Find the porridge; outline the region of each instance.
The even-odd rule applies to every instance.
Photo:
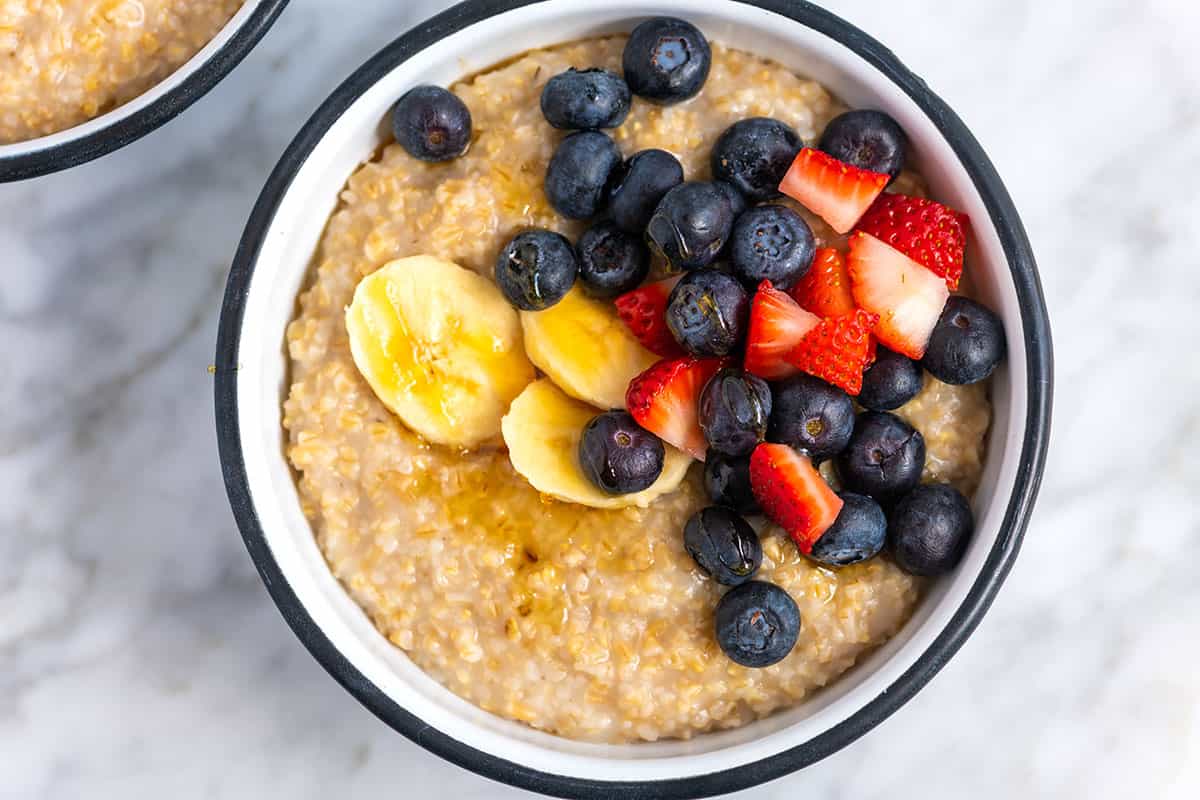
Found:
[[[485,710],[566,737],[607,743],[682,737],[741,725],[802,701],[898,631],[918,603],[925,579],[906,572],[889,553],[839,567],[807,557],[777,524],[763,524],[755,580],[786,590],[802,620],[794,648],[773,666],[756,670],[728,658],[713,631],[713,611],[727,589],[705,574],[682,533],[694,514],[710,504],[712,475],[686,455],[688,443],[668,436],[661,476],[630,505],[606,508],[573,461],[582,426],[604,409],[623,406],[628,375],[650,374],[659,355],[620,343],[627,336],[608,304],[573,289],[553,308],[539,312],[488,309],[488,333],[466,314],[441,335],[480,338],[508,386],[484,386],[463,377],[463,350],[390,352],[389,379],[363,377],[372,356],[353,338],[372,326],[371,315],[395,312],[403,322],[392,337],[430,328],[429,309],[491,287],[498,253],[523,230],[557,232],[576,240],[588,224],[563,217],[542,187],[548,166],[567,134],[549,125],[538,102],[549,79],[571,68],[602,67],[620,75],[627,37],[610,37],[538,50],[450,87],[470,112],[470,148],[448,160],[422,160],[394,142],[351,175],[315,253],[313,275],[287,333],[291,385],[283,408],[288,458],[296,471],[301,503],[331,570],[386,637],[434,679]],[[784,122],[805,142],[814,142],[843,107],[819,85],[760,58],[714,43],[704,90],[684,103],[656,104],[637,98],[611,137],[625,156],[656,147],[677,156],[688,181],[711,179],[709,149],[738,120],[763,116]],[[895,412],[924,434],[924,481],[952,484],[969,497],[979,481],[990,414],[986,380],[955,386],[925,375],[919,391]],[[420,368],[455,377],[457,397],[443,396],[441,425],[459,418],[446,407],[468,408],[480,425],[469,443],[439,443],[439,420],[421,417]],[[845,249],[847,239],[806,207],[786,197],[780,202],[807,221],[817,247]],[[406,295],[442,274],[454,275],[455,295],[410,302]],[[889,189],[919,197],[925,192],[919,176],[903,171]],[[599,376],[608,362],[623,365],[616,392]],[[583,370],[562,367],[566,346]],[[836,483],[831,460],[820,471]],[[363,294],[379,289],[372,307]]]
[[[0,3],[0,145],[52,134],[89,120],[131,100],[157,84],[209,42],[243,4],[245,0],[5,0]]]

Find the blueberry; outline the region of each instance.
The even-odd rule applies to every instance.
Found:
[[[816,462],[833,457],[846,448],[854,429],[855,415],[853,402],[846,392],[815,377],[803,373],[778,381],[773,386],[773,406],[767,438],[771,442],[782,443],[805,452]]]
[[[814,544],[809,555],[812,559],[828,566],[838,567],[852,564],[872,558],[882,550],[886,542],[887,522],[884,512],[876,501],[866,496],[850,492],[844,492],[839,494],[844,504],[832,526],[826,530]]]
[[[612,496],[642,491],[652,485],[661,474],[665,456],[665,448],[661,440],[638,425],[627,411],[613,410],[594,417],[584,428],[579,445],[579,461],[584,473],[594,485]]]
[[[710,498],[715,504],[727,506],[743,514],[757,514],[761,511],[752,491],[749,474],[749,457],[727,457],[710,449],[706,456],[704,471],[704,479],[706,490]]]
[[[732,215],[735,220],[745,212],[747,208],[747,201],[744,195],[735,187],[731,184],[725,181],[713,181],[713,184],[719,188],[726,196],[730,203],[732,211]]]
[[[444,88],[426,85],[413,88],[401,97],[392,111],[392,126],[395,139],[410,155],[423,161],[436,162],[451,160],[463,154],[470,143],[472,128],[471,114],[465,104],[453,94]]]
[[[721,134],[711,152],[711,165],[714,178],[730,183],[752,201],[766,200],[779,196],[779,185],[791,164],[803,146],[801,138],[791,127],[775,119],[757,117],[740,120],[732,125]]]
[[[741,284],[729,275],[712,268],[704,268],[685,275],[676,285],[669,296],[666,314],[667,326],[676,340],[687,352],[700,357],[725,356],[732,352],[742,340],[748,323],[749,299]]]
[[[868,171],[886,174],[895,179],[904,166],[908,138],[895,120],[883,112],[863,109],[846,112],[831,120],[826,127],[819,142],[819,149],[844,162]]]
[[[554,305],[564,297],[574,284],[578,268],[575,251],[568,240],[560,234],[544,229],[531,229],[518,234],[501,250],[495,266],[495,280],[502,293],[515,308],[528,311],[539,311]]]
[[[891,550],[898,565],[908,573],[923,576],[934,576],[946,573],[958,564],[964,554],[974,527],[974,518],[966,498],[952,486],[941,484],[920,485],[898,501],[890,516],[888,527]]]
[[[891,413],[868,411],[858,416],[849,444],[838,458],[838,473],[846,489],[871,496],[882,504],[888,504],[917,485],[920,480],[924,465],[926,452],[923,436],[910,425]]]
[[[781,661],[795,646],[801,627],[801,619],[798,606],[785,590],[774,584],[761,581],[749,581],[729,590],[718,603],[715,616],[716,638],[721,648],[732,661],[747,667],[766,667]]]
[[[634,154],[618,172],[609,193],[609,213],[615,223],[629,233],[642,234],[661,199],[669,190],[683,182],[684,172],[678,160],[669,152],[657,149],[647,149]]]
[[[932,333],[922,364],[934,377],[945,383],[958,385],[976,383],[990,376],[1005,355],[1006,341],[1002,323],[994,313],[977,302],[962,296],[952,296],[948,301]]]
[[[584,288],[595,297],[609,299],[634,289],[641,284],[648,274],[650,265],[650,254],[642,239],[623,231],[612,222],[604,221],[590,228],[580,237],[576,247],[579,264],[579,277]]]
[[[726,456],[749,456],[758,443],[764,440],[772,407],[771,388],[760,378],[736,368],[726,368],[716,373],[702,389],[698,409],[699,423],[710,448]]]
[[[708,265],[714,261],[728,240],[734,220],[733,208],[728,193],[712,182],[684,182],[669,190],[663,197],[647,225],[646,234],[648,245],[666,259],[674,270],[686,270]]]
[[[541,97],[541,109],[545,118],[553,127],[561,129],[584,129],[615,128],[621,124],[629,113],[632,97],[629,87],[621,77],[612,72],[602,69],[576,70],[572,68],[551,78],[544,87]]]
[[[676,103],[694,96],[701,90],[708,76],[711,65],[711,49],[705,36],[692,24],[678,18],[658,17],[645,20],[634,29],[624,49],[622,62],[625,79],[634,93],[652,102],[665,105]]]
[[[738,217],[732,229],[729,252],[734,274],[748,287],[755,288],[763,279],[770,280],[777,289],[788,290],[807,273],[814,259],[816,248],[814,236],[808,224],[798,213],[783,205],[762,205],[750,209]]]
[[[900,407],[916,396],[921,390],[923,383],[923,376],[921,368],[918,364],[905,356],[883,347],[878,346],[876,360],[864,373],[862,387],[857,399],[860,405],[867,409],[879,411],[889,411]]]
[[[743,518],[728,508],[714,506],[703,509],[692,516],[684,527],[684,547],[703,572],[720,584],[734,586],[747,582],[762,563],[762,550],[758,537],[754,530]]]
[[[560,143],[550,160],[545,178],[544,189],[549,202],[561,215],[573,219],[585,219],[596,215],[601,209],[610,177],[621,162],[621,154],[615,142],[606,134],[596,131],[581,131],[569,135]]]

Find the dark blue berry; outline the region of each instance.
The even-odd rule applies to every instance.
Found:
[[[436,162],[451,160],[463,154],[469,145],[472,131],[471,115],[465,104],[448,90],[435,86],[418,86],[408,91],[396,104],[392,113],[392,126],[395,139],[410,155],[423,161]]]
[[[752,490],[749,473],[749,457],[727,457],[713,450],[709,450],[706,456],[704,471],[705,488],[710,498],[715,504],[727,506],[743,514],[760,514],[760,508]]]
[[[813,546],[809,555],[812,559],[828,566],[838,567],[852,564],[872,558],[882,550],[886,542],[887,532],[887,519],[882,509],[876,501],[866,496],[849,492],[841,492],[840,496],[844,504],[833,525],[825,531]]]
[[[673,270],[685,270],[705,266],[713,262],[728,241],[734,219],[733,208],[726,190],[711,182],[684,182],[669,190],[659,203],[646,228],[647,243],[667,261]]]
[[[585,290],[595,297],[609,299],[637,288],[648,275],[650,264],[650,252],[641,238],[623,231],[612,222],[604,221],[588,229],[580,238],[576,246],[579,263],[579,278]]]
[[[767,667],[780,661],[790,653],[798,638],[801,627],[801,619],[798,607],[788,593],[777,585],[761,581],[749,581],[728,591],[718,603],[715,616],[716,638],[721,648],[732,661],[746,667]]]
[[[952,296],[948,301],[932,333],[922,364],[934,377],[945,383],[958,385],[976,383],[990,376],[1005,355],[1006,341],[1002,323],[994,313],[977,302],[962,296]]]
[[[765,437],[772,408],[771,388],[760,378],[736,368],[726,368],[716,373],[702,389],[698,409],[699,423],[710,449],[727,456],[748,456]]]
[[[692,24],[677,18],[659,17],[645,20],[633,30],[623,52],[622,64],[625,79],[634,93],[652,102],[665,105],[676,103],[694,96],[701,90],[708,76],[711,65],[711,49],[705,36]]]
[[[615,142],[606,134],[596,131],[581,131],[569,135],[560,143],[549,162],[544,185],[546,195],[550,203],[561,215],[573,219],[585,219],[594,216],[602,209],[609,180],[621,162],[621,154]]]
[[[501,250],[495,266],[495,280],[502,293],[515,308],[528,311],[539,311],[556,304],[567,294],[576,280],[578,266],[575,251],[568,240],[560,234],[544,229],[531,229],[518,234]]]
[[[876,361],[864,372],[862,388],[857,398],[860,405],[870,410],[889,411],[898,408],[908,402],[920,392],[923,384],[923,375],[920,365],[903,355],[883,347],[878,346]]]
[[[725,356],[734,351],[742,340],[748,323],[749,299],[741,284],[730,276],[715,269],[703,268],[685,275],[676,285],[669,296],[666,314],[666,325],[678,343],[689,353],[703,357]]]
[[[659,203],[669,190],[682,183],[684,178],[683,168],[675,156],[665,150],[649,149],[638,152],[628,159],[613,181],[609,196],[609,212],[614,222],[627,232],[641,235]]]
[[[722,181],[713,181],[713,184],[719,188],[726,196],[730,202],[733,217],[735,220],[745,212],[747,208],[747,202],[745,197],[738,189],[728,182]]]
[[[819,149],[844,162],[868,171],[886,174],[894,178],[899,174],[904,165],[907,146],[907,138],[899,124],[887,114],[879,111],[862,109],[845,112],[829,122],[820,138]]]
[[[786,444],[804,452],[817,462],[833,457],[846,448],[855,426],[855,413],[853,401],[844,391],[810,375],[801,373],[773,383],[773,408],[767,438],[771,442]]]
[[[889,504],[918,484],[923,470],[926,452],[923,436],[910,425],[891,413],[868,411],[858,416],[849,444],[838,457],[838,473],[845,487],[852,491],[871,496],[882,504]]]
[[[762,117],[739,120],[723,132],[712,149],[711,165],[714,178],[730,183],[751,201],[763,201],[779,196],[778,187],[791,164],[803,146],[801,138],[791,127],[780,121]]]
[[[593,484],[608,494],[617,495],[639,492],[651,486],[661,474],[665,456],[665,446],[657,437],[639,426],[627,411],[614,410],[597,415],[585,426],[579,445],[579,462],[585,474]]]
[[[743,518],[728,508],[713,506],[697,512],[686,523],[684,531],[684,547],[703,572],[722,585],[736,586],[748,581],[762,564],[762,550],[758,537],[754,530]]]
[[[737,218],[731,233],[729,255],[735,275],[749,288],[757,287],[762,280],[770,280],[775,287],[782,290],[788,290],[807,273],[812,264],[816,249],[814,236],[807,222],[796,212],[783,205],[762,205],[750,209]]]
[[[944,574],[956,566],[962,558],[974,528],[974,518],[966,498],[952,486],[941,484],[928,484],[917,487],[898,501],[890,516],[888,527],[891,550],[898,565],[905,571],[915,575],[932,576]]]
[[[623,122],[630,110],[632,97],[629,87],[621,77],[605,69],[588,69],[580,71],[572,68],[551,78],[544,87],[541,97],[541,110],[547,121],[555,128],[585,130],[617,127]]]

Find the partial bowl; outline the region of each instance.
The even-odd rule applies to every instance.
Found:
[[[1051,334],[1034,258],[1017,211],[989,159],[961,119],[883,45],[824,9],[797,0],[467,0],[408,32],[378,53],[341,85],[305,124],[270,176],[249,221],[232,267],[219,326],[215,396],[220,455],[231,505],[251,556],[284,617],[312,654],[350,693],[396,730],[453,763],[511,785],[563,797],[695,797],[724,793],[767,781],[813,763],[858,738],[898,709],[935,675],[978,625],[1016,558],[1039,485],[1048,443],[1052,378]],[[958,570],[934,583],[904,629],[829,687],[796,706],[738,729],[704,734],[691,740],[615,745],[572,742],[484,712],[431,679],[382,636],[332,575],[305,519],[285,454],[280,408],[289,383],[284,338],[319,238],[349,175],[386,140],[388,108],[410,87],[426,82],[443,85],[539,46],[632,29],[643,18],[664,14],[688,18],[715,40],[751,50],[821,82],[851,107],[877,107],[897,118],[910,136],[914,161],[937,197],[970,214],[975,293],[1001,316],[1010,345],[1008,358],[992,382],[994,416],[981,485],[973,501],[978,529]]]

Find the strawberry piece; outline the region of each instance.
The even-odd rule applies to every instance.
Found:
[[[752,453],[749,467],[751,487],[755,497],[767,517],[785,529],[806,556],[820,537],[835,521],[843,505],[842,501],[821,476],[808,458],[786,445],[762,442]]]
[[[779,186],[779,191],[796,200],[823,219],[840,234],[849,232],[884,189],[891,178],[885,174],[872,172],[844,163],[825,153],[811,148],[804,148],[799,152]]]
[[[787,360],[800,370],[841,388],[853,397],[861,392],[864,370],[872,363],[874,356],[872,330],[879,319],[878,315],[857,308],[851,314],[824,319],[802,339],[798,346],[788,355]]]
[[[945,279],[948,287],[952,291],[957,289],[963,270],[966,241],[966,227],[969,221],[966,215],[934,201],[916,197],[888,193],[880,196],[860,220],[858,228],[891,246]]]
[[[949,296],[949,291],[943,279],[899,251],[869,234],[857,232],[850,237],[848,266],[854,298],[861,308],[879,315],[874,334],[884,345],[915,360],[923,356],[934,328]]]
[[[857,307],[853,298],[848,274],[842,254],[834,248],[822,248],[817,251],[810,269],[791,291],[793,298],[805,309],[820,317],[837,317],[852,313]]]
[[[777,380],[796,373],[797,369],[787,362],[786,357],[819,322],[819,318],[800,307],[787,293],[773,288],[770,281],[763,280],[752,300],[743,366],[746,371],[768,380]]]
[[[678,276],[669,279],[648,284],[617,297],[614,302],[619,317],[643,346],[652,352],[666,358],[676,358],[685,354],[666,325],[665,314],[670,292],[682,276]]]
[[[658,362],[632,380],[628,388],[626,398],[627,409],[639,425],[655,434],[668,443],[703,461],[708,446],[698,421],[698,398],[705,384],[724,365],[725,359],[699,359],[688,356],[676,359],[665,359]]]

